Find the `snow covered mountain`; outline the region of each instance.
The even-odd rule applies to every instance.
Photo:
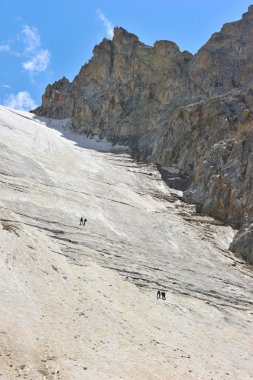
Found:
[[[197,215],[194,206],[181,202],[181,192],[166,187],[155,166],[133,162],[126,147],[113,147],[107,142],[97,142],[71,132],[69,120],[52,120],[26,113],[0,107],[0,150],[1,158],[0,181],[0,269],[0,380],[12,380],[18,378],[75,380],[92,379],[211,379],[253,379],[253,330],[252,271],[228,250],[235,231],[212,218]],[[166,291],[166,300],[156,299],[157,290]],[[81,216],[88,219],[85,226],[79,224]]]
[[[204,46],[194,55],[186,51],[181,52],[178,46],[170,41],[156,41],[152,47],[141,42],[137,36],[120,27],[115,28],[112,40],[105,39],[94,47],[93,54],[89,62],[83,65],[74,79],[70,81],[65,77],[46,87],[41,106],[33,111],[37,115],[57,119],[71,118],[72,126],[82,134],[95,135],[134,148],[137,156],[164,168],[174,165],[186,179],[187,186],[183,196],[186,201],[197,204],[198,210],[239,230],[230,246],[231,251],[242,255],[247,263],[253,264],[253,68],[253,4],[239,21],[224,24],[220,31],[213,34]]]

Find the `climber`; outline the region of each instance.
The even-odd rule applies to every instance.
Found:
[[[83,224],[83,216],[82,218],[81,216],[79,225]]]
[[[87,219],[85,219],[83,220],[83,224],[84,226],[87,221]]]
[[[158,289],[157,294],[157,299],[160,299],[160,291]]]

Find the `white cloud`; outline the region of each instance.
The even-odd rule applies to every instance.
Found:
[[[32,53],[39,49],[40,49],[41,45],[40,36],[38,31],[37,28],[31,27],[27,25],[25,25],[22,29],[21,36],[22,34],[23,41],[26,47],[25,48],[25,53]]]
[[[22,91],[16,94],[10,94],[6,99],[3,104],[5,106],[13,109],[26,110],[30,110],[36,108],[37,106],[33,99],[32,98],[29,92],[25,91]]]
[[[37,71],[38,72],[42,72],[46,70],[50,61],[50,54],[48,50],[46,49],[41,49],[35,54],[37,55],[32,56],[30,60],[27,61],[22,63],[23,68],[29,72],[32,73]]]
[[[36,72],[42,72],[46,71],[50,61],[50,52],[46,49],[42,49],[40,35],[37,28],[29,26],[30,25],[25,25],[22,30],[21,35],[25,48],[23,53],[28,59],[22,63],[23,68],[31,74],[33,74]]]
[[[11,50],[10,46],[7,44],[0,44],[0,52],[5,52],[9,53]]]
[[[38,29],[34,27],[28,25],[24,25],[20,33],[16,37],[16,38],[11,40],[11,43],[0,43],[0,53],[6,53],[17,56],[22,58],[22,67],[30,74],[30,78],[33,82],[33,74],[37,72],[44,72],[48,68],[50,61],[50,53],[48,49],[42,48],[40,35]],[[15,50],[11,47],[15,44],[16,46]],[[16,45],[22,43],[22,52],[20,45]]]
[[[5,88],[10,89],[11,87],[11,86],[7,84],[3,84],[2,87]]]
[[[96,13],[98,17],[103,24],[106,30],[107,35],[109,38],[113,38],[113,24],[111,23],[100,9],[97,9]]]

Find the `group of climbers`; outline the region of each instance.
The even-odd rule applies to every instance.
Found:
[[[158,290],[157,295],[157,299],[163,298],[161,299],[166,300],[166,293],[163,291]]]
[[[85,225],[85,224],[87,221],[87,219],[85,219],[82,217],[81,216],[79,225]]]

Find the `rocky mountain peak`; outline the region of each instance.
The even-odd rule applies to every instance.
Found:
[[[198,203],[198,209],[219,218],[237,227],[242,226],[246,214],[253,215],[253,182],[250,171],[253,148],[253,143],[249,133],[253,117],[252,87],[253,83],[253,5],[241,20],[224,25],[220,32],[213,34],[209,40],[194,56],[186,51],[182,53],[174,42],[161,40],[150,47],[141,42],[137,36],[120,27],[114,28],[114,36],[112,40],[105,39],[94,48],[93,55],[88,64],[84,65],[71,84],[65,78],[48,87],[42,99],[42,106],[34,111],[39,115],[62,119],[68,117],[72,119],[73,128],[89,135],[95,135],[132,147],[139,157],[163,166],[175,165],[191,185],[186,195],[187,200]],[[247,249],[239,242],[234,249],[246,254],[247,260],[253,261],[253,248]],[[248,233],[247,248],[253,240]]]
[[[250,5],[248,8],[248,12],[244,13],[243,15],[243,19],[252,18],[253,16],[253,5]]]
[[[115,44],[128,41],[132,41],[132,43],[137,44],[141,43],[140,42],[138,37],[134,34],[130,33],[125,29],[121,27],[115,27],[114,30],[114,35],[112,40]]]
[[[179,52],[180,52],[179,48],[177,44],[171,41],[163,40],[158,40],[160,41],[156,41],[154,45],[154,48],[156,52],[160,52],[164,54],[168,53],[173,55],[178,53]]]

